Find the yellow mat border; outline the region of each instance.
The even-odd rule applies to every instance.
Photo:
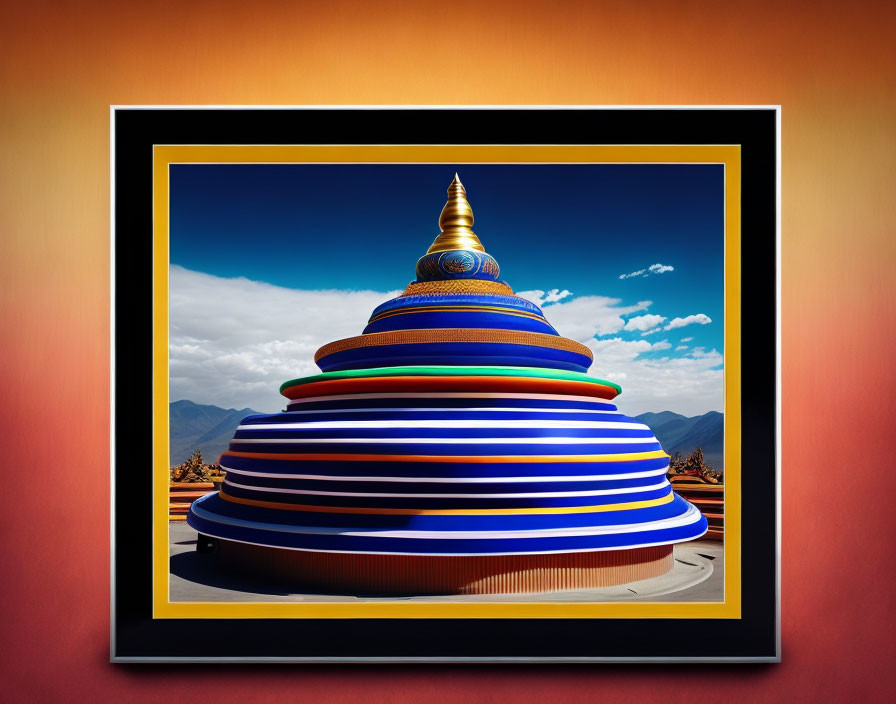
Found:
[[[741,150],[739,145],[155,145],[153,151],[153,517],[153,618],[655,618],[690,619],[715,618],[736,619],[741,617],[741,338],[740,327],[741,279],[740,245],[741,231]],[[186,163],[576,163],[713,163],[725,166],[725,242],[724,421],[725,485],[724,598],[723,602],[577,603],[510,602],[496,603],[370,601],[361,603],[169,602],[169,521],[168,517],[169,443],[168,295],[169,251],[169,165]]]

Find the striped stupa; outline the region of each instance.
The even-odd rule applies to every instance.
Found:
[[[670,459],[647,426],[622,414],[612,402],[622,389],[586,373],[593,359],[589,347],[559,335],[536,305],[515,295],[472,230],[473,214],[457,175],[440,219],[441,233],[417,265],[417,277],[400,296],[376,307],[361,335],[327,344],[314,357],[323,373],[286,382],[280,387],[289,404],[283,413],[245,417],[220,461],[227,477],[221,490],[193,503],[187,520],[200,534],[200,545],[216,547],[221,557],[257,571],[287,577],[302,587],[357,594],[531,592],[604,586],[658,576],[672,568],[672,545],[704,535],[708,522],[695,507],[675,494],[665,476]]]

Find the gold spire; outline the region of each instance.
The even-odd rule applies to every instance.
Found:
[[[466,198],[466,192],[456,172],[448,190],[448,200],[443,209],[439,219],[440,233],[428,250],[426,254],[450,250],[472,250],[486,252],[477,235],[471,230],[474,220],[472,209]]]

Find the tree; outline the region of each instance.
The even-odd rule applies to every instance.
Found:
[[[670,459],[669,471],[666,474],[679,475],[685,474],[695,476],[709,483],[716,484],[721,481],[721,473],[706,464],[701,447],[698,447],[683,461],[680,452],[675,452]]]
[[[217,476],[222,474],[219,464],[211,465],[204,463],[201,452],[198,448],[184,463],[171,468],[170,473],[170,480],[176,482],[206,482],[210,481],[212,476]]]
[[[684,463],[684,461],[681,455],[680,451],[676,451],[670,458],[669,471],[671,473],[678,473],[682,471]]]

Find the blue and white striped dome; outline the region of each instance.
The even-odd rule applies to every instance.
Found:
[[[588,348],[558,335],[535,305],[517,297],[490,272],[480,277],[417,280],[403,295],[376,308],[362,336],[326,345],[315,357],[324,373],[287,382],[280,389],[289,400],[286,412],[245,417],[220,462],[227,475],[221,491],[194,502],[187,519],[192,528],[240,551],[271,550],[298,566],[293,573],[338,587],[420,591],[525,591],[616,583],[660,574],[671,567],[672,544],[702,536],[708,522],[694,506],[676,495],[666,477],[669,459],[648,426],[621,413],[613,402],[620,388],[585,373],[592,359]],[[476,247],[471,230],[449,241]],[[457,179],[452,197],[466,199]]]

